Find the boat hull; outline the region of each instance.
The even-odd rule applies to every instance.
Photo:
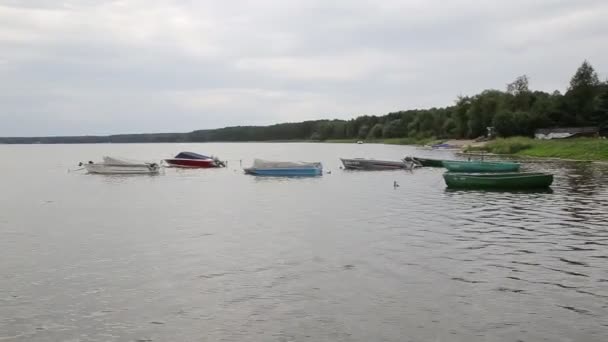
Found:
[[[248,174],[260,176],[268,176],[291,177],[311,177],[318,176],[322,175],[322,168],[248,168],[243,170]]]
[[[398,161],[388,161],[365,159],[345,159],[341,158],[341,161],[345,169],[352,170],[390,170],[405,169],[409,169],[413,166],[411,162]]]
[[[413,157],[411,159],[419,164],[424,167],[443,167],[443,160],[425,158]]]
[[[522,190],[531,189],[549,188],[553,182],[553,175],[545,173],[494,173],[477,174],[475,173],[462,173],[446,172],[443,176],[447,186],[451,188],[486,189]]]
[[[195,159],[188,159],[173,158],[163,160],[169,165],[173,167],[196,168],[212,168],[219,167],[215,161],[211,159],[207,160]]]
[[[97,164],[85,164],[84,166],[88,173],[95,174],[158,174],[160,171],[160,167],[157,165],[119,165]]]
[[[519,170],[521,164],[509,162],[492,162],[456,161],[443,161],[442,163],[445,168],[452,172],[496,172],[515,172]]]

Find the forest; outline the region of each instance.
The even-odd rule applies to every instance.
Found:
[[[497,134],[502,137],[519,136],[532,136],[534,131],[539,128],[562,127],[599,126],[604,132],[608,127],[608,80],[601,81],[590,62],[584,61],[572,77],[565,93],[536,91],[530,89],[528,76],[524,75],[518,77],[506,86],[504,90],[486,90],[474,96],[459,96],[453,105],[442,108],[418,109],[393,112],[382,116],[365,115],[349,120],[320,120],[295,123],[284,123],[267,126],[239,126],[195,131],[187,133],[131,134],[98,136],[0,138],[0,143],[111,143],[146,142],[200,142],[223,141],[271,141],[304,140],[320,141],[342,139],[374,140],[396,138],[422,139],[427,138],[445,139],[452,138],[460,139],[484,136],[489,126],[494,127]]]

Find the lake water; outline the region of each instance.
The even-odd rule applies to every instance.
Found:
[[[525,163],[524,169],[552,171],[556,176],[552,192],[519,192],[446,191],[441,169],[424,168],[412,171],[350,172],[339,169],[339,157],[368,157],[395,159],[414,154],[451,158],[450,153],[419,150],[408,146],[284,143],[56,145],[0,146],[0,341],[532,341],[608,341],[608,166],[588,163]],[[212,170],[167,170],[159,176],[105,176],[66,171],[81,161],[98,160],[105,154],[158,161],[184,150],[218,155],[229,160],[228,168]],[[260,178],[244,175],[239,165],[248,166],[254,157],[267,159],[321,161],[329,173],[317,178]]]

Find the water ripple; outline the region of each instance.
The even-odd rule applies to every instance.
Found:
[[[3,158],[19,168],[0,169],[4,197],[0,195],[0,276],[0,340],[20,341],[75,340],[141,341],[240,340],[262,341],[317,340],[374,341],[431,340],[504,341],[523,340],[604,341],[608,314],[608,252],[608,167],[594,164],[525,162],[524,168],[555,173],[553,190],[526,192],[445,190],[441,169],[422,168],[413,172],[346,172],[338,169],[338,156],[372,156],[391,159],[421,152],[402,146],[331,144],[186,144],[122,145],[105,146],[13,147],[20,153],[4,151]],[[313,179],[282,179],[247,177],[235,168],[202,172],[191,170],[168,170],[160,177],[96,177],[65,174],[65,169],[73,160],[113,151],[128,157],[173,155],[176,149],[210,151],[232,160],[257,156],[267,158],[321,160],[332,173]],[[57,165],[46,177],[39,177],[40,165]],[[40,158],[21,158],[27,152]]]

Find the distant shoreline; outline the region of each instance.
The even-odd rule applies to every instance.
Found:
[[[604,139],[584,138],[553,140],[537,140],[525,137],[512,137],[510,138],[501,138],[486,142],[477,142],[473,140],[463,139],[439,140],[430,138],[426,139],[400,138],[367,140],[351,139],[328,139],[323,141],[317,140],[295,139],[280,140],[228,141],[146,141],[96,142],[49,142],[45,143],[27,142],[20,142],[6,143],[0,139],[0,145],[74,145],[97,144],[153,144],[162,143],[177,144],[200,143],[317,143],[340,144],[356,144],[359,140],[366,144],[376,144],[418,146],[426,146],[438,143],[444,143],[458,147],[464,152],[485,152],[493,155],[516,156],[529,158],[548,159],[565,161],[594,162],[608,163],[608,140]]]

